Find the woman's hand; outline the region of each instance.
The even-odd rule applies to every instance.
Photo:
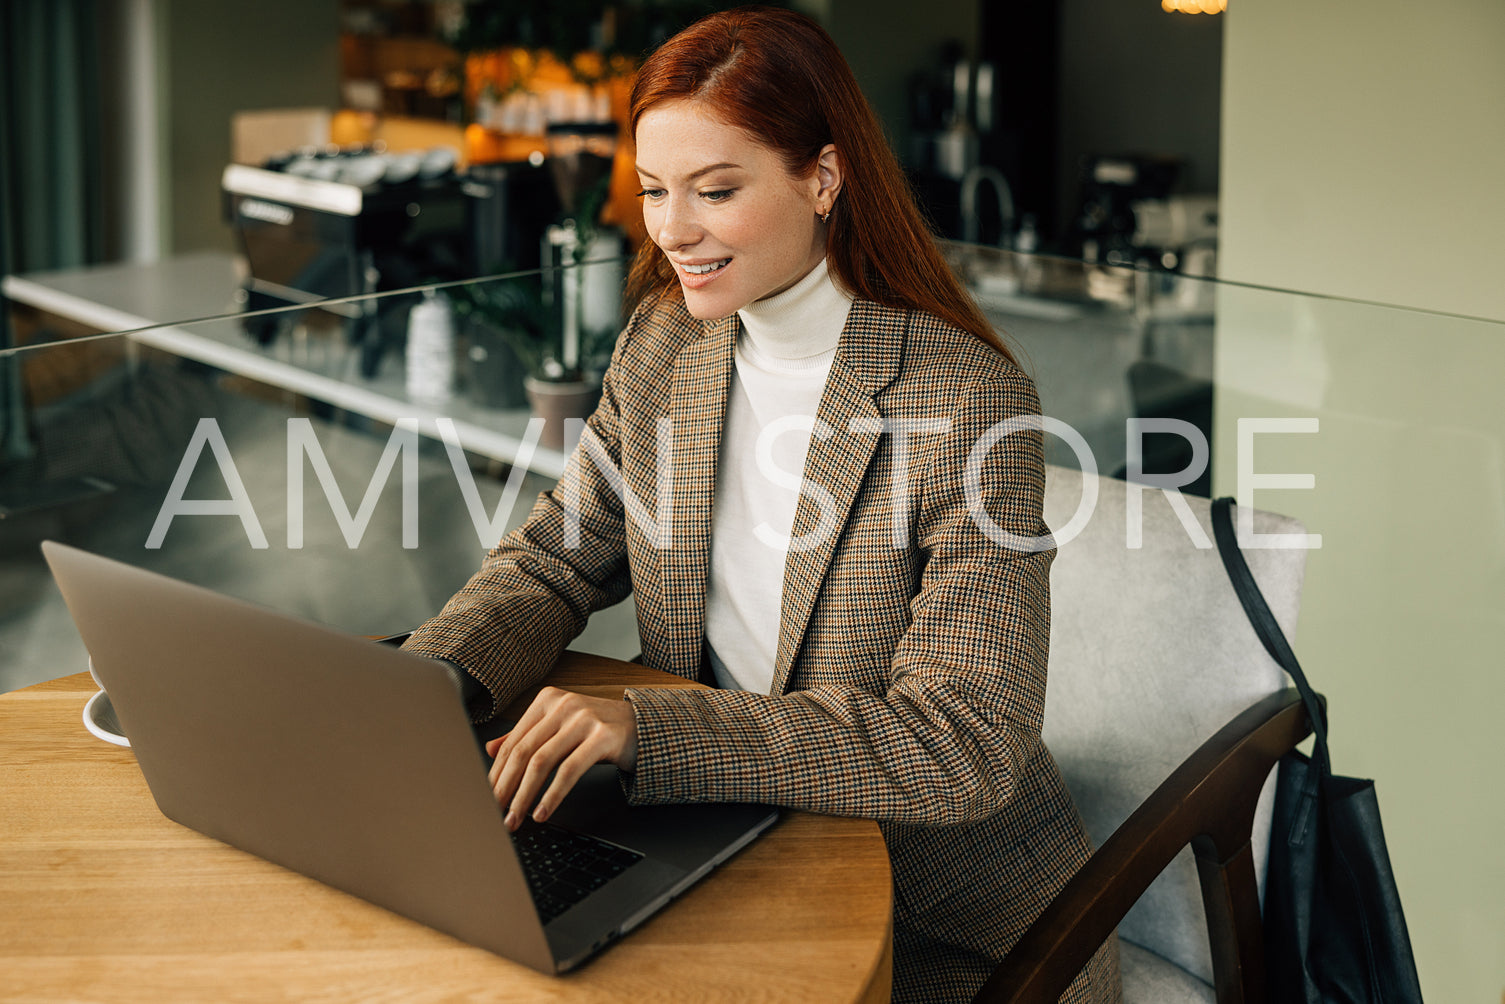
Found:
[[[599,763],[611,763],[623,770],[634,770],[636,759],[637,731],[634,713],[629,702],[590,697],[551,687],[542,689],[511,733],[486,743],[486,753],[496,758],[488,776],[499,804],[509,807],[504,820],[511,831],[517,831],[529,807],[537,801],[534,819],[542,823],[557,809],[563,798],[588,768]],[[539,799],[540,793],[552,770],[554,781]]]

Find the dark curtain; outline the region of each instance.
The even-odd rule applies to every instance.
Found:
[[[105,242],[98,26],[101,0],[0,0],[0,275],[79,266],[100,261]],[[17,358],[0,356],[0,460],[18,460],[29,454]],[[0,298],[0,351],[14,346],[9,303]]]

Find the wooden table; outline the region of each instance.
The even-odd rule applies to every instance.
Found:
[[[560,977],[545,976],[187,829],[159,814],[130,750],[108,745],[84,731],[81,708],[96,688],[85,673],[0,695],[0,1000],[389,1001],[706,1001],[753,998],[777,1001],[887,1001],[891,964],[891,880],[885,846],[875,822],[794,812],[660,914],[578,970]],[[624,685],[696,685],[642,666],[568,653],[547,682],[590,694],[619,697]]]

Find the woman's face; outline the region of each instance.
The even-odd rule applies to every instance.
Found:
[[[637,161],[647,233],[674,266],[690,313],[701,320],[725,317],[750,303],[784,291],[804,277],[825,255],[825,229],[818,217],[834,199],[830,167],[823,166],[804,179],[789,174],[779,154],[740,129],[722,121],[701,103],[684,99],[655,104],[640,117],[636,133]],[[834,166],[834,156],[823,155],[821,164]]]

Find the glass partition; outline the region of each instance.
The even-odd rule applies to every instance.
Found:
[[[568,277],[573,298],[619,289],[622,258],[260,310],[245,294],[246,267],[235,257],[207,253],[149,265],[118,265],[6,279],[19,347],[4,360],[11,412],[0,489],[0,535],[11,593],[0,628],[18,641],[0,672],[7,688],[47,678],[78,664],[46,653],[75,644],[35,552],[35,541],[52,536],[363,633],[394,632],[424,617],[459,583],[498,529],[522,519],[534,495],[562,471],[566,449],[532,437],[526,376],[564,355],[562,294]],[[1497,629],[1502,526],[1502,422],[1488,392],[1504,325],[1491,322],[962,244],[947,244],[947,257],[1038,387],[1044,413],[1071,433],[1046,435],[1048,462],[1147,480],[1170,478],[1191,494],[1228,493],[1303,518],[1324,543],[1311,553],[1302,643],[1327,652],[1326,625],[1364,609],[1350,585],[1374,586],[1409,616],[1440,617],[1435,645],[1478,652],[1476,632]],[[604,368],[617,318],[575,337],[570,362],[589,380]],[[166,500],[222,499],[249,497],[254,514],[180,515],[156,527]],[[419,503],[403,510],[404,478],[377,469],[407,459],[413,442]],[[290,454],[304,468],[301,541],[289,519]],[[437,309],[439,340],[427,362],[410,338]],[[1478,535],[1428,534],[1428,548],[1396,546],[1416,538],[1415,526],[1478,527]],[[1274,488],[1273,474],[1311,475],[1307,488]],[[516,468],[506,520],[494,519]],[[244,492],[230,491],[226,475],[239,475]],[[151,324],[175,310],[187,319]]]
[[[1321,545],[1309,551],[1295,648],[1315,686],[1328,696],[1330,733],[1337,772],[1377,779],[1390,851],[1425,986],[1439,979],[1489,986],[1505,920],[1497,897],[1505,878],[1495,850],[1505,817],[1493,775],[1505,752],[1495,713],[1505,700],[1498,655],[1505,646],[1505,413],[1497,385],[1505,367],[1505,323],[1174,275],[959,247],[951,252],[991,319],[1009,333],[1038,381],[1043,410],[1078,428],[1104,474],[1131,467],[1170,475],[1187,467],[1194,430],[1207,434],[1211,478],[1191,485],[1301,519]],[[1129,418],[1181,420],[1174,433],[1132,435]],[[1051,460],[1076,465],[1076,455],[1059,437],[1046,448]]]
[[[507,327],[564,323],[526,319],[563,272],[526,272],[449,285],[429,356],[408,345],[429,306],[421,289],[280,308],[247,318],[235,258],[212,255],[5,279],[19,348],[4,356],[6,450],[0,480],[0,689],[82,671],[86,655],[36,548],[41,539],[57,539],[357,633],[399,632],[431,614],[465,580],[499,532],[519,521],[562,468],[566,450],[529,442],[534,412],[522,380],[538,347]],[[1296,648],[1331,705],[1339,771],[1380,778],[1393,855],[1421,959],[1490,958],[1489,923],[1449,926],[1450,904],[1474,902],[1470,878],[1450,861],[1493,860],[1492,843],[1505,826],[1501,799],[1480,799],[1478,770],[1505,757],[1492,715],[1505,699],[1497,665],[1505,634],[1505,420],[1494,385],[1505,368],[1505,323],[954,244],[949,259],[1039,386],[1050,462],[1224,495],[1300,518],[1321,545],[1310,551]],[[624,658],[639,651],[631,602],[596,617],[578,647]],[[581,336],[574,359],[588,377],[612,341]],[[195,514],[192,500],[222,507]]]
[[[1190,423],[1211,439],[1214,362],[1214,286],[1206,281],[1116,266],[1096,266],[1072,259],[959,244],[947,244],[948,257],[989,319],[1036,382],[1045,415],[1064,423],[1082,438],[1080,444],[1052,435],[1046,442],[1047,462],[1076,467],[1090,464],[1101,473],[1124,477],[1133,462],[1141,472],[1174,474],[1190,464],[1190,444],[1183,436],[1154,432],[1126,438],[1129,419],[1168,418]],[[1194,479],[1185,489],[1206,496],[1210,490],[1206,472]]]
[[[0,478],[0,690],[83,671],[86,655],[37,548],[40,540],[55,539],[352,632],[379,635],[404,631],[438,610],[505,530],[520,523],[567,459],[553,420],[532,423],[525,356],[540,373],[560,350],[559,319],[538,302],[564,270],[533,271],[252,312],[237,304],[238,264],[227,256],[207,255],[143,266],[123,265],[6,279],[18,347],[0,359],[10,416]],[[586,414],[612,342],[585,329],[574,349],[580,383],[542,380],[533,394],[584,384],[573,399],[576,414]],[[631,603],[596,618],[579,644],[587,650],[629,659],[639,651]],[[596,271],[620,277],[620,259],[569,267],[591,292]],[[169,303],[196,316],[151,325]],[[100,333],[97,322],[109,318],[127,329]],[[374,319],[364,332],[349,322],[362,315]]]

